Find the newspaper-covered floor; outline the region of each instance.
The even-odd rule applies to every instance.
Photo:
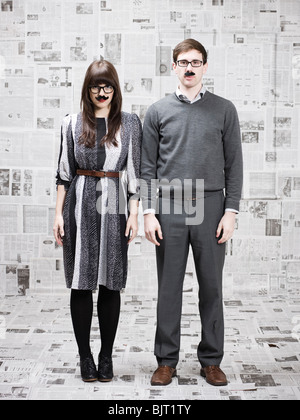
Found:
[[[0,400],[56,400],[60,399],[103,400],[265,400],[300,400],[300,394],[300,298],[296,295],[245,296],[225,298],[226,338],[225,356],[222,366],[229,379],[229,385],[221,388],[211,387],[200,375],[196,352],[201,329],[197,308],[196,295],[187,283],[185,287],[182,323],[182,340],[178,375],[168,387],[150,387],[150,378],[157,364],[153,352],[156,300],[155,293],[135,294],[125,291],[122,295],[122,312],[114,352],[114,363],[115,377],[112,383],[83,383],[80,378],[79,361],[70,318],[69,294],[14,296],[0,300]],[[99,350],[99,338],[96,312],[94,312],[92,331],[92,348],[96,358]]]

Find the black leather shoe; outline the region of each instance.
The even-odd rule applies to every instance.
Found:
[[[112,358],[110,357],[103,356],[99,354],[99,357],[98,362],[99,360],[98,369],[98,380],[101,382],[108,382],[112,381],[114,375],[113,373],[113,369]]]
[[[92,355],[80,360],[80,364],[82,380],[85,382],[93,382],[98,380],[98,378],[96,366],[94,362],[93,356]]]

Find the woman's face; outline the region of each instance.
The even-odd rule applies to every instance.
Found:
[[[110,110],[111,103],[114,95],[114,89],[113,87],[109,85],[104,83],[100,83],[99,85],[91,86],[89,90],[90,92],[90,97],[93,103],[95,108],[95,112],[102,110]]]

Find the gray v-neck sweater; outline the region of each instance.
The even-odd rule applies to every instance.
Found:
[[[243,179],[243,165],[240,127],[236,109],[232,102],[207,91],[201,100],[191,104],[180,101],[175,93],[164,98],[149,107],[145,118],[142,147],[142,156],[141,179],[147,183],[148,189],[142,181],[141,195],[144,211],[152,207],[155,202],[156,190],[150,187],[151,180],[159,180],[166,179],[170,181],[177,179],[181,180],[188,179],[204,179],[204,191],[218,191],[225,188],[226,195],[225,208],[239,210]]]

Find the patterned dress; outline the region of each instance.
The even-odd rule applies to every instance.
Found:
[[[125,235],[126,223],[128,215],[128,199],[133,195],[139,193],[140,159],[142,130],[141,123],[137,115],[122,112],[122,125],[117,136],[118,146],[100,146],[100,141],[106,133],[106,119],[102,118],[97,119],[97,136],[95,148],[88,148],[78,142],[82,132],[82,114],[68,115],[63,120],[61,132],[61,147],[58,165],[57,178],[57,185],[63,185],[67,191],[63,214],[65,235],[63,245],[64,266],[67,287],[79,290],[95,290],[101,284],[109,289],[117,291],[125,288],[127,277],[127,253],[128,247]],[[88,176],[76,175],[77,169],[118,172],[122,172],[121,178],[99,178]]]

